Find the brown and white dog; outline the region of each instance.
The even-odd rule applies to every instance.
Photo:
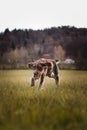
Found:
[[[28,67],[32,69],[34,69],[33,77],[31,79],[31,86],[34,86],[35,84],[35,80],[39,79],[40,77],[39,89],[40,89],[44,81],[44,77],[47,76],[50,78],[54,78],[57,86],[59,83],[59,70],[58,65],[59,61],[58,60],[48,59],[47,59],[42,58],[34,62],[28,63]]]

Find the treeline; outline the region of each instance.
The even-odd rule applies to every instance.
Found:
[[[67,26],[62,26],[60,27],[54,27],[47,29],[49,28],[42,30],[34,30],[30,29],[20,30],[15,29],[11,31],[10,32],[8,28],[2,33],[0,33],[0,64],[4,65],[9,64],[13,66],[16,65],[16,67],[19,63],[19,67],[21,64],[25,64],[28,62],[42,57],[49,58],[58,58],[62,61],[68,57],[74,60],[75,60],[77,66],[81,69],[83,68],[83,69],[87,68],[87,28],[79,28]]]

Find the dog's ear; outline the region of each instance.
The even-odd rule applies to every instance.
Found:
[[[28,63],[27,66],[29,68],[33,67],[32,66],[32,63]]]
[[[28,68],[31,69],[35,69],[36,68],[36,64],[32,62],[31,62],[27,64]]]

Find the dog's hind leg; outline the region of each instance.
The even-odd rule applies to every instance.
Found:
[[[54,77],[57,87],[60,83],[60,79],[59,74],[59,70],[57,65],[55,65],[54,72]]]
[[[59,75],[55,75],[55,80],[57,87],[60,83]]]

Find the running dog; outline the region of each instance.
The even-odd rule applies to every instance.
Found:
[[[40,77],[40,81],[38,89],[40,89],[44,81],[45,76],[48,76],[50,78],[54,78],[57,86],[59,83],[59,66],[58,68],[59,61],[58,60],[48,59],[40,58],[42,59],[37,60],[34,62],[28,63],[28,67],[34,70],[33,77],[31,79],[31,86],[34,86],[35,84],[35,80],[39,79]]]

